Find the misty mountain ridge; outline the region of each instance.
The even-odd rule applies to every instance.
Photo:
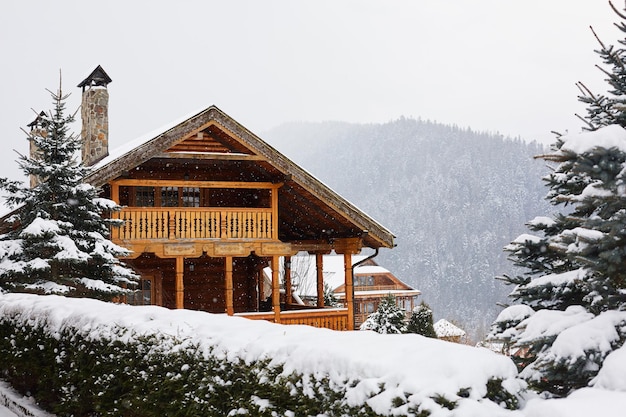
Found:
[[[418,119],[402,118],[384,124],[355,124],[340,122],[295,122],[285,124],[264,133],[264,139],[396,234],[397,247],[392,250],[382,250],[376,260],[404,281],[422,291],[421,299],[430,304],[436,320],[443,317],[461,325],[475,341],[482,337],[501,309],[495,303],[507,303],[511,288],[494,279],[498,275],[516,273],[502,248],[520,234],[527,231],[525,223],[536,216],[549,214],[554,210],[545,199],[548,190],[540,179],[549,171],[545,164],[532,158],[544,150],[543,145],[472,130]]]

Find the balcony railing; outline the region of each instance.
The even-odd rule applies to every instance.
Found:
[[[113,217],[125,222],[121,227],[112,229],[112,238],[123,240],[180,239],[276,239],[273,224],[272,208],[258,208],[251,209],[241,208],[229,208],[225,209],[207,208],[169,208],[129,207],[113,213]]]

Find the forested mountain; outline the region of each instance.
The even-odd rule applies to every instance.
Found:
[[[392,250],[382,250],[377,260],[403,280],[422,291],[423,299],[433,308],[435,319],[444,318],[458,322],[475,341],[482,337],[501,309],[495,304],[508,302],[507,295],[512,289],[493,277],[514,271],[502,248],[518,235],[527,231],[525,223],[538,215],[545,215],[553,210],[544,199],[547,191],[540,178],[549,171],[544,162],[532,159],[544,149],[538,144],[426,121],[402,118],[385,124],[352,124],[337,122],[285,124],[265,133],[263,137],[271,144],[392,231],[397,237],[397,247]]]

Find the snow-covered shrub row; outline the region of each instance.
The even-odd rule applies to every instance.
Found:
[[[0,295],[0,351],[2,376],[21,392],[32,395],[43,405],[59,415],[97,415],[172,416],[185,415],[326,416],[447,415],[468,412],[478,415],[508,415],[517,404],[517,395],[524,387],[510,359],[485,350],[439,341],[416,335],[383,335],[372,332],[336,332],[304,326],[283,326],[265,322],[185,310],[169,310],[157,307],[135,307],[101,302],[95,300],[21,294]]]

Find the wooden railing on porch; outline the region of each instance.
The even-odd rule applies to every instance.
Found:
[[[280,311],[280,323],[288,325],[298,324],[330,329],[335,330],[348,330],[352,327],[348,322],[348,310],[345,308],[335,308],[331,309],[312,309],[284,311]],[[275,316],[273,312],[262,312],[254,313],[237,313],[236,316],[244,317],[250,319],[275,321]]]
[[[124,221],[124,225],[118,228],[113,228],[112,235],[113,239],[128,240],[167,239],[277,239],[273,226],[272,208],[256,208],[252,209],[240,208],[163,208],[141,207],[129,207],[114,213],[112,217]]]

